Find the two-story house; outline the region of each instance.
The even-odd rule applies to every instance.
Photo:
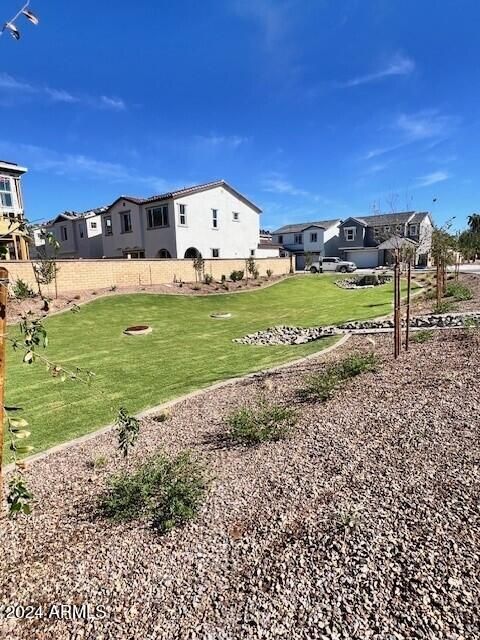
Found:
[[[0,258],[14,260],[29,260],[29,238],[25,223],[24,209],[21,184],[21,176],[26,173],[27,169],[12,162],[0,161]]]
[[[223,180],[220,180],[146,198],[121,196],[102,214],[103,224],[103,250],[105,257],[150,258],[192,258],[200,255],[204,258],[246,258],[257,255],[259,248],[259,216],[261,209]]]
[[[305,267],[305,254],[308,253],[312,255],[313,261],[317,261],[320,257],[333,256],[338,256],[339,231],[340,219],[333,219],[314,222],[300,223],[283,226],[272,233],[273,242],[282,246],[284,250],[295,255],[295,266],[296,270],[303,270]]]
[[[66,211],[60,214],[54,219],[33,229],[33,238],[37,254],[42,252],[50,256],[54,251],[60,259],[89,258],[99,258],[103,256],[102,215],[109,207],[105,206],[79,213]],[[51,234],[59,244],[58,249],[53,250],[45,241],[44,236],[45,232]]]
[[[415,261],[417,266],[426,266],[430,264],[431,258],[431,242],[433,227],[431,215],[427,212],[419,212],[410,211],[397,213],[372,215],[359,217],[349,217],[339,225],[339,236],[338,255],[343,259],[354,262],[358,268],[370,268],[392,264],[395,249],[410,245],[415,251]]]

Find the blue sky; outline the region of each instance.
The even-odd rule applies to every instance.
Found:
[[[288,222],[342,217],[409,208],[432,211],[438,223],[455,216],[455,226],[464,226],[466,216],[479,208],[480,117],[477,106],[480,98],[480,41],[478,34],[480,6],[477,0],[296,0],[188,0],[164,1],[68,2],[33,0],[31,7],[41,18],[38,28],[19,19],[22,37],[18,43],[7,35],[0,38],[0,106],[3,124],[0,140],[0,157],[29,167],[24,183],[27,214],[31,220],[54,216],[62,210],[83,210],[108,203],[121,194],[147,196],[177,187],[224,178],[263,208],[262,227],[274,228]],[[1,22],[16,12],[20,2],[3,0]]]

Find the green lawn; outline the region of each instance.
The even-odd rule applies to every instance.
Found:
[[[334,278],[327,276],[302,276],[288,279],[272,287],[246,293],[203,297],[143,294],[119,295],[100,299],[83,306],[78,314],[69,312],[55,316],[45,322],[50,344],[45,354],[54,361],[72,367],[77,366],[93,370],[97,375],[91,387],[68,381],[64,383],[50,377],[42,364],[26,365],[21,363],[21,353],[9,350],[7,356],[7,405],[20,406],[31,427],[32,435],[28,442],[38,451],[96,429],[112,421],[119,406],[123,405],[133,413],[217,381],[258,370],[312,353],[332,343],[332,338],[304,345],[281,347],[265,347],[234,344],[231,339],[276,324],[304,325],[331,324],[383,315],[391,312],[392,286],[388,285],[362,291],[342,290],[334,285]],[[150,324],[153,328],[153,334],[139,337],[129,337],[122,334],[123,328],[135,324]],[[212,320],[209,313],[225,309],[234,315],[230,320]],[[10,335],[18,331],[12,326]]]

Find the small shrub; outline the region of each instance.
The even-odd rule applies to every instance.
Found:
[[[316,399],[324,402],[332,398],[340,382],[340,379],[337,372],[334,367],[330,367],[323,373],[310,375],[305,378],[303,387],[299,390],[299,395],[304,399]]]
[[[295,411],[290,408],[275,404],[268,405],[263,399],[255,408],[242,408],[235,411],[226,419],[229,427],[229,432],[232,440],[250,445],[262,443],[268,441],[276,441],[287,437],[296,423],[297,419]]]
[[[192,290],[197,291],[201,289],[200,285],[198,284],[194,284],[191,288]]]
[[[221,283],[225,283],[226,281],[226,275],[224,274],[222,274],[221,279]]]
[[[116,285],[112,285],[109,290],[112,292],[116,291],[117,290],[117,286]]]
[[[87,462],[88,467],[95,470],[103,468],[107,465],[108,460],[107,460],[106,456],[97,456]]]
[[[271,278],[273,274],[273,270],[271,269],[267,269],[266,272],[267,279],[270,279]]]
[[[23,300],[35,297],[35,293],[29,285],[21,279],[19,277],[12,286],[12,292],[14,297],[19,300]]]
[[[422,343],[426,342],[432,338],[434,333],[433,330],[421,330],[419,331],[414,333],[411,338],[411,341],[415,343]]]
[[[469,300],[473,298],[473,293],[471,289],[465,285],[458,282],[448,282],[446,290],[446,297],[453,297],[457,301],[464,301]]]
[[[373,371],[377,370],[378,363],[375,354],[370,353],[368,354],[354,354],[348,357],[337,365],[337,370],[341,379],[347,379],[358,375],[364,372]]]
[[[230,275],[230,279],[234,282],[241,281],[244,277],[244,271],[242,270],[235,270],[237,271],[232,271]]]
[[[434,314],[445,314],[450,312],[455,311],[456,307],[452,302],[444,300],[443,300],[439,303],[434,305],[433,309],[432,310]]]
[[[159,414],[153,416],[152,419],[157,422],[161,423],[167,421],[170,416],[170,411],[167,409],[162,410]]]
[[[105,516],[116,521],[143,520],[149,521],[154,529],[162,535],[175,527],[183,525],[197,514],[202,503],[208,484],[202,467],[192,459],[188,451],[171,458],[161,454],[142,466],[135,472],[124,472],[110,479],[108,490],[100,497],[99,506]]]
[[[299,395],[305,399],[315,399],[324,402],[332,398],[335,392],[342,381],[359,375],[364,372],[375,371],[379,363],[374,353],[368,354],[353,354],[339,363],[328,366],[322,373],[309,375],[305,379],[305,386],[299,390]]]
[[[206,273],[204,275],[204,282],[206,285],[210,285],[213,281],[213,276],[211,275],[212,274]]]

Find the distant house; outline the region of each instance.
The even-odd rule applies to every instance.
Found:
[[[402,246],[410,246],[416,250],[416,264],[420,266],[427,266],[431,259],[431,242],[433,226],[430,213],[409,211],[397,213],[382,214],[358,217],[351,217],[343,220],[339,227],[339,237],[338,254],[341,258],[354,262],[358,268],[369,268],[392,264],[394,250]]]
[[[45,242],[44,233],[50,233],[56,239],[59,245],[57,254],[60,259],[79,258],[100,258],[103,254],[102,229],[102,213],[109,208],[105,206],[79,213],[71,211],[59,214],[55,219],[33,228],[33,238],[37,254],[44,251],[49,255],[53,252]]]
[[[339,231],[340,219],[334,219],[314,222],[299,223],[283,226],[272,233],[273,242],[281,246],[285,251],[295,255],[295,268],[298,270],[303,270],[305,266],[305,254],[310,253],[315,262],[320,257],[338,256]]]
[[[0,161],[0,258],[15,260],[29,260],[29,237],[26,228],[21,183],[21,176],[26,173],[27,169],[11,162]]]
[[[121,196],[102,214],[103,240],[103,253],[107,257],[146,258],[193,258],[200,255],[204,258],[246,258],[264,255],[264,250],[259,243],[259,216],[261,209],[225,181],[219,181],[197,185],[147,198]],[[266,251],[273,251],[271,246]]]

